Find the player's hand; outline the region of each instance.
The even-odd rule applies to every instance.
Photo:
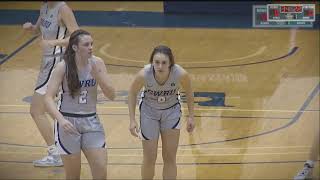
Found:
[[[32,31],[33,25],[31,24],[33,23],[27,22],[23,24],[23,29],[28,31]]]
[[[101,73],[101,71],[97,64],[96,60],[92,59],[90,59],[89,63],[90,63],[92,68],[91,73],[92,77],[93,76],[96,80],[99,73],[100,71]]]
[[[77,130],[73,125],[72,123],[66,120],[63,120],[59,122],[59,123],[64,131],[67,133],[76,135],[80,135],[80,134]]]
[[[139,131],[137,127],[137,124],[135,120],[131,120],[130,123],[129,128],[131,135],[135,136],[136,137],[140,137],[138,135]]]
[[[40,44],[39,44],[42,49],[45,49],[50,47],[54,47],[56,45],[54,45],[52,40],[47,40],[41,39],[40,42]]]
[[[186,129],[189,133],[193,132],[194,128],[195,128],[195,124],[193,116],[192,117],[188,117],[187,123],[186,127],[187,125]]]

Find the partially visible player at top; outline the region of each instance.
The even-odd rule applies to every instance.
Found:
[[[35,25],[30,22],[23,23],[23,29],[32,32],[36,34],[40,32],[40,45],[42,53],[42,58],[40,70],[37,80],[34,95],[33,93],[30,109],[30,113],[48,147],[48,155],[41,159],[33,161],[34,166],[62,166],[63,164],[55,146],[54,136],[54,132],[51,124],[45,115],[44,96],[46,92],[48,81],[52,72],[54,69],[56,64],[61,60],[65,47],[68,43],[70,34],[79,28],[74,15],[72,11],[65,2],[57,1],[44,1],[40,9],[40,14]]]

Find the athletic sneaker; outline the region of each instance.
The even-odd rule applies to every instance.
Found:
[[[63,163],[59,154],[58,153],[57,149],[56,149],[55,145],[53,145],[48,147],[48,155],[41,159],[33,161],[33,165],[37,167],[42,167],[59,166],[63,166]]]
[[[294,178],[294,180],[303,180],[312,179],[312,172],[314,165],[313,161],[309,160],[305,162],[304,167],[301,171],[299,171],[297,175]]]

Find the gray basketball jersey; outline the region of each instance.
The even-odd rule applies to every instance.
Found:
[[[178,68],[180,66],[176,64],[171,67],[170,73],[168,78],[166,82],[162,85],[161,85],[157,82],[155,78],[155,74],[153,66],[149,64],[144,67],[144,89],[141,95],[141,102],[143,102],[152,107],[156,109],[165,109],[170,107],[178,103],[179,103],[180,98],[179,91],[179,86],[180,82],[179,81],[181,73]]]
[[[46,40],[63,39],[65,38],[67,31],[67,29],[65,25],[59,25],[59,18],[58,20],[59,9],[66,3],[64,2],[58,2],[55,7],[51,9],[49,9],[47,3],[45,3],[41,6],[40,13],[40,30],[44,39]],[[48,47],[44,49],[43,54],[46,55],[50,55],[59,54],[63,53],[64,49],[60,46],[57,46],[53,47]]]
[[[68,88],[66,76],[67,76],[67,70],[62,83],[62,94],[60,102],[60,106],[59,110],[62,112],[70,113],[75,114],[87,114],[94,113],[96,112],[97,94],[97,86],[96,79],[93,78],[90,72],[91,72],[91,66],[89,62],[84,69],[78,71],[79,82],[81,86],[80,91],[80,93],[75,94],[74,98],[71,96],[69,88]],[[93,57],[89,59],[89,61],[93,60],[94,56]],[[66,69],[68,68],[67,66]]]

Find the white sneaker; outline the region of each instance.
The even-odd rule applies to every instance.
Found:
[[[294,178],[294,180],[303,180],[312,179],[312,172],[314,165],[313,161],[309,160],[305,162],[304,167],[301,171],[299,171],[297,175]]]
[[[33,165],[37,167],[42,167],[59,166],[63,166],[63,163],[60,156],[57,151],[56,147],[53,145],[48,147],[48,155],[41,159],[33,161]]]

